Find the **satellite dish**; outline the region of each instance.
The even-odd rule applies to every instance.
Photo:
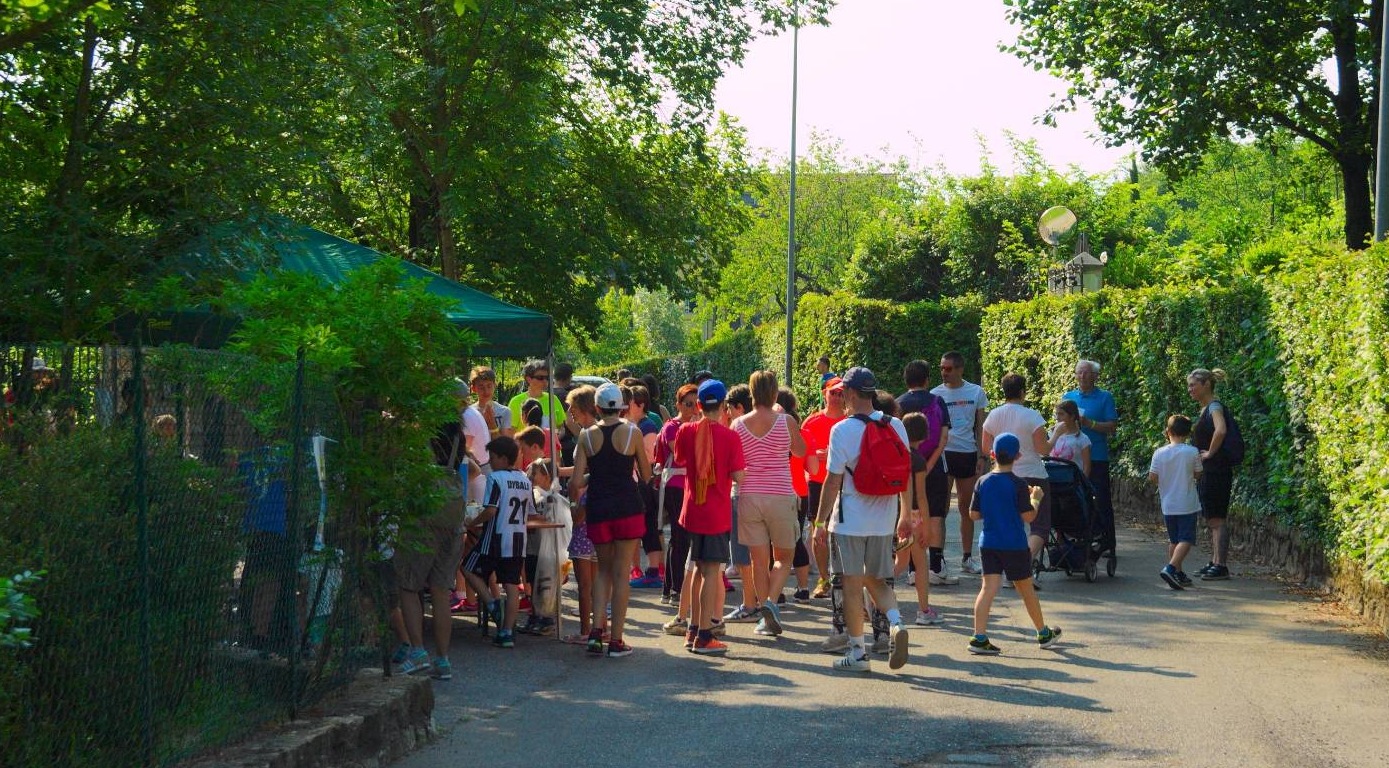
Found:
[[[1053,247],[1057,246],[1062,238],[1071,231],[1077,221],[1075,214],[1065,206],[1054,206],[1044,211],[1039,218],[1038,231],[1042,239]]]

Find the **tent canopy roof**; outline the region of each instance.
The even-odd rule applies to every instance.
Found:
[[[406,280],[425,280],[428,292],[453,301],[446,318],[457,327],[475,330],[481,338],[471,354],[478,357],[538,358],[549,354],[554,326],[550,316],[511,304],[407,262],[401,262]],[[275,228],[279,237],[267,243],[246,241],[246,249],[267,252],[266,265],[313,276],[330,285],[341,285],[354,269],[393,257],[304,225],[286,222]],[[218,315],[204,309],[173,312],[147,319],[139,335],[145,343],[188,343],[207,348],[223,347],[239,323],[239,318]],[[136,319],[128,316],[116,323],[116,333],[127,339],[135,338]]]

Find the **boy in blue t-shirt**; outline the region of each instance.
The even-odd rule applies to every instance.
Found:
[[[995,438],[992,452],[996,468],[978,482],[969,515],[972,520],[983,521],[979,551],[983,574],[979,593],[974,605],[974,634],[967,649],[973,654],[998,655],[1001,649],[991,643],[986,633],[991,604],[998,592],[1004,575],[1012,581],[1036,629],[1039,647],[1050,648],[1061,634],[1061,629],[1045,626],[1040,604],[1033,585],[1027,526],[1036,515],[1027,484],[1010,471],[1020,451],[1018,436],[1005,432]]]

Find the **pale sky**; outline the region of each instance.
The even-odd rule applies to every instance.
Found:
[[[844,155],[891,159],[905,155],[917,168],[943,164],[951,174],[971,174],[979,170],[979,134],[987,141],[993,164],[1005,172],[1013,170],[1004,131],[1036,140],[1053,167],[1064,169],[1074,164],[1091,173],[1109,173],[1125,160],[1131,148],[1106,148],[1092,137],[1099,134],[1088,109],[1062,115],[1054,129],[1035,122],[1066,85],[998,49],[998,43],[1016,39],[1000,0],[840,0],[827,27],[806,27],[800,33],[797,135],[798,154],[803,154],[813,130],[842,139]],[[791,33],[754,41],[742,67],[726,73],[717,93],[717,108],[739,118],[754,149],[766,149],[783,158],[789,154],[792,57]]]

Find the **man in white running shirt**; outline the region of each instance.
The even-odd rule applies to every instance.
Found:
[[[972,500],[976,478],[986,467],[985,456],[979,452],[981,430],[988,406],[987,397],[982,387],[964,380],[964,359],[962,353],[951,351],[942,356],[940,367],[943,382],[930,391],[944,400],[949,412],[951,428],[943,456],[946,470],[953,484],[958,503],[959,523],[962,551],[961,570],[966,573],[981,574],[981,567],[973,555],[974,523],[968,512]]]

